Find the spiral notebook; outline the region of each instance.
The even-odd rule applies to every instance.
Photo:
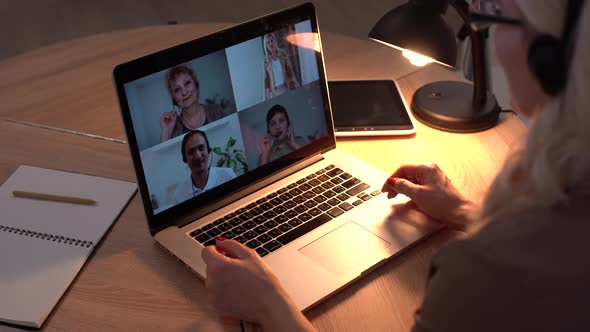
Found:
[[[0,322],[15,324],[39,328],[72,282],[104,234],[118,217],[136,191],[136,184],[123,181],[75,173],[52,170],[28,166],[20,166],[6,181],[0,188],[0,289]],[[96,201],[97,205],[87,205],[14,197],[15,190],[88,198]]]

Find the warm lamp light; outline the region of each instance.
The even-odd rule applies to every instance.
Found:
[[[457,58],[457,38],[443,17],[449,4],[456,9],[464,22],[462,32],[471,39],[474,78],[473,84],[455,81],[446,81],[430,83],[417,90],[412,100],[412,111],[418,120],[432,127],[442,130],[454,132],[472,132],[484,130],[494,126],[498,121],[500,109],[494,96],[487,89],[487,83],[485,63],[485,41],[488,31],[475,30],[470,24],[469,13],[469,4],[464,0],[411,0],[385,14],[375,25],[369,34],[369,38],[399,50],[414,64],[423,66],[430,62],[434,62],[448,66],[454,66]]]

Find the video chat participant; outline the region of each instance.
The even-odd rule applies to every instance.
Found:
[[[219,104],[200,104],[199,99],[199,82],[194,71],[186,65],[179,65],[169,70],[166,76],[166,84],[173,101],[173,105],[178,107],[182,110],[178,116],[174,110],[163,113],[160,118],[160,125],[161,129],[160,142],[163,142],[180,135],[222,118],[230,113],[222,108]]]
[[[183,139],[181,147],[182,158],[183,162],[187,164],[191,172],[189,177],[178,185],[174,196],[177,203],[179,203],[198,195],[205,191],[215,187],[235,178],[237,176],[231,168],[210,166],[210,160],[211,148],[206,133],[199,130],[194,130],[186,134]]]
[[[304,137],[299,136],[295,136],[293,123],[292,124],[287,111],[282,105],[273,105],[268,111],[266,116],[267,130],[267,134],[263,139],[261,143],[261,154],[259,158],[259,166],[263,165],[269,162],[269,161],[277,159],[300,148],[308,143]]]
[[[263,37],[264,63],[264,91],[265,101],[284,93],[289,90],[295,89],[301,87],[295,73],[293,64],[288,52],[279,46],[274,33],[269,33]]]
[[[429,282],[423,302],[415,315],[414,332],[466,331],[588,331],[590,327],[590,267],[587,255],[590,250],[590,153],[590,95],[587,88],[590,83],[590,4],[579,0],[498,0],[497,16],[486,17],[492,23],[498,23],[495,33],[496,53],[505,73],[511,93],[513,109],[520,115],[529,119],[527,137],[507,160],[488,192],[481,208],[460,193],[436,165],[405,165],[396,170],[382,188],[391,197],[404,193],[417,208],[451,229],[466,232],[466,238],[452,242],[435,257],[429,275]],[[201,254],[207,264],[206,283],[211,305],[223,316],[260,323],[264,331],[293,331],[314,330],[262,259],[252,250],[235,241],[218,238],[215,246],[206,247]],[[500,24],[505,17],[522,21],[519,25]],[[581,7],[566,10],[577,3]],[[547,53],[555,52],[556,58]]]

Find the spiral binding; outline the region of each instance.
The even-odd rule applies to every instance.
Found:
[[[73,238],[66,237],[47,233],[37,232],[8,226],[0,225],[0,231],[2,231],[19,235],[27,236],[32,238],[36,238],[49,241],[75,246],[88,248],[93,246],[93,241],[85,241]]]

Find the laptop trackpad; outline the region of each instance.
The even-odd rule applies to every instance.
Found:
[[[380,252],[390,244],[354,222],[350,221],[329,233],[309,244],[299,249],[300,254],[301,253],[330,272],[337,276],[341,275],[347,272],[352,268],[363,263],[370,263],[369,267],[383,258]]]

